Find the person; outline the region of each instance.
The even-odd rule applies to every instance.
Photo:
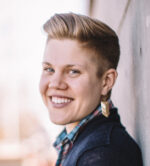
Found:
[[[42,64],[43,68],[40,81],[40,92],[43,100],[48,110],[51,121],[56,124],[66,126],[57,138],[54,146],[58,152],[58,158],[56,162],[56,166],[142,166],[142,160],[140,148],[127,132],[121,123],[117,108],[113,104],[111,100],[111,91],[117,77],[117,67],[120,55],[120,48],[118,38],[116,34],[111,28],[101,21],[83,15],[72,13],[63,13],[52,16],[43,26],[44,30],[47,35],[47,40]]]

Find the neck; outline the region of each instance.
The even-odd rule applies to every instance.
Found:
[[[73,122],[75,123],[70,123],[66,125],[66,131],[68,135],[79,123],[80,122],[78,122]]]

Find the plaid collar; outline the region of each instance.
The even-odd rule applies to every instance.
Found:
[[[86,124],[93,119],[98,116],[101,115],[102,111],[101,107],[101,103],[93,112],[80,121],[80,123],[68,134],[67,135],[66,128],[64,128],[64,129],[59,135],[53,145],[56,149],[58,153],[58,158],[56,164],[56,166],[62,166],[62,163],[66,155],[72,147],[74,142],[76,138],[80,132],[81,128],[82,130]],[[112,101],[110,100],[108,100],[110,107],[110,109],[114,107]]]

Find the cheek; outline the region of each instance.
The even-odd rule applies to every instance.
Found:
[[[100,99],[101,91],[100,83],[96,81],[92,81],[92,78],[91,80],[87,80],[83,81],[79,84],[78,83],[78,87],[76,91],[77,91],[78,95],[78,96],[82,98],[82,100],[86,100],[85,99],[87,100],[96,101]]]
[[[87,97],[87,94],[88,96],[90,92],[93,91],[94,84],[88,79],[84,78],[86,79],[81,79],[71,82],[70,84],[76,96],[79,98]]]
[[[39,89],[41,94],[44,94],[48,86],[48,82],[46,78],[42,75],[40,81],[39,85]]]

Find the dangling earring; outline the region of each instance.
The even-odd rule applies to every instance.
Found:
[[[109,102],[105,101],[101,101],[102,114],[106,117],[108,118],[110,113],[109,108]]]

